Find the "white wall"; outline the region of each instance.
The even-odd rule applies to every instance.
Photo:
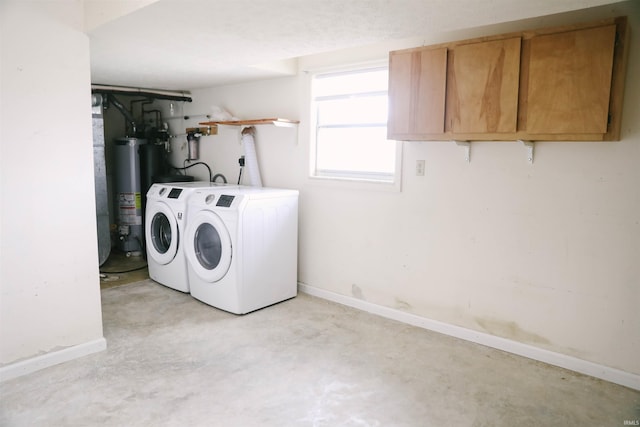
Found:
[[[621,142],[536,143],[534,165],[527,164],[524,147],[517,143],[473,142],[470,165],[464,161],[462,150],[451,142],[404,142],[403,190],[399,193],[352,189],[308,179],[309,134],[307,74],[302,71],[298,77],[192,91],[194,103],[184,106],[187,114],[207,113],[211,105],[223,106],[242,119],[278,116],[302,120],[298,130],[258,127],[257,144],[265,186],[300,188],[300,236],[299,281],[309,286],[365,300],[372,303],[516,341],[640,375],[640,199],[640,121],[640,82],[634,77],[640,74],[640,3],[632,1],[594,9],[442,35],[435,37],[317,56],[299,61],[303,70],[386,57],[388,50],[525,29],[592,21],[613,16],[628,15],[632,32]],[[237,158],[241,153],[238,130],[220,127],[220,135],[203,138],[202,158],[231,178],[237,177]],[[426,175],[414,176],[415,160],[426,161]]]
[[[0,176],[1,201],[0,256],[0,363],[5,367],[14,362],[89,343],[95,343],[94,349],[103,348],[94,190],[90,92],[89,39],[83,32],[82,2],[41,2],[3,1],[0,10],[2,38]]]

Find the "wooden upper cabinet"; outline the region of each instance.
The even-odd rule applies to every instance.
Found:
[[[511,33],[394,52],[390,53],[389,106],[388,136],[393,139],[408,140],[503,140],[596,141],[620,139],[625,74],[629,48],[629,33],[625,16],[592,23]]]
[[[388,133],[389,139],[412,140],[429,139],[429,135],[444,134],[446,83],[447,48],[437,49],[414,49],[407,51],[390,52],[389,79],[389,110]]]
[[[526,120],[521,124],[527,134],[606,134],[608,125],[614,52],[616,37],[616,24],[592,28],[531,37],[528,70],[528,84],[526,100]]]
[[[517,123],[518,97],[521,42],[521,37],[512,38],[474,43],[455,46],[450,53],[447,81],[447,129],[456,134],[516,133]]]

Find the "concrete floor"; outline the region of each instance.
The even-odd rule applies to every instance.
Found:
[[[241,317],[211,308],[186,295],[147,281],[102,290],[104,327],[108,350],[0,384],[0,426],[431,426],[617,426],[640,419],[640,392],[492,349],[385,319],[304,294],[293,299]]]
[[[115,249],[112,249],[106,262],[100,267],[101,279],[101,289],[118,286],[129,283],[141,281],[149,278],[147,263],[146,259],[142,256],[131,256],[127,257],[126,254]]]

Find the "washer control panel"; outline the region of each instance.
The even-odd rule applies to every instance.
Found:
[[[174,199],[178,199],[181,193],[182,193],[182,189],[178,188],[172,188],[167,197],[167,198]]]
[[[231,205],[235,197],[236,196],[226,195],[220,195],[220,196],[216,204],[217,207],[231,207]]]

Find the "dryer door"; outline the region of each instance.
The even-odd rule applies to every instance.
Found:
[[[232,256],[232,243],[228,230],[218,215],[211,211],[204,210],[197,213],[194,217],[189,219],[189,228],[187,234],[187,244],[185,248],[188,261],[196,274],[203,280],[210,283],[217,282],[225,276],[231,264]]]
[[[179,239],[179,234],[177,220],[169,207],[163,203],[155,203],[149,210],[150,215],[146,217],[145,232],[147,247],[147,253],[153,260],[162,265],[167,264],[173,260],[177,254]]]

